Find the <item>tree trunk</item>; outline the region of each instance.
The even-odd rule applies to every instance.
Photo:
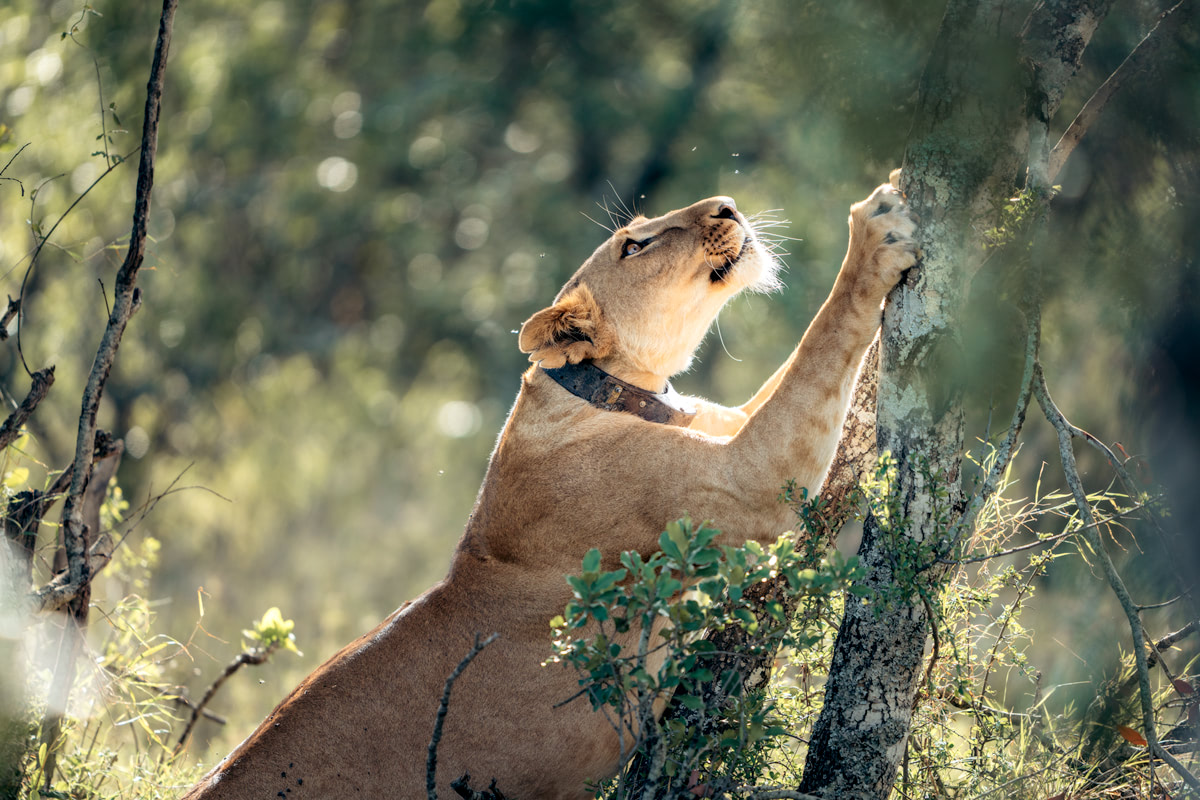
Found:
[[[957,320],[969,277],[982,255],[979,220],[990,215],[992,199],[1011,195],[1025,154],[1022,81],[1019,73],[1017,25],[1023,16],[1016,3],[951,0],[920,86],[917,114],[905,159],[901,186],[920,221],[921,262],[889,297],[884,316],[877,419],[878,452],[890,452],[898,470],[890,493],[900,514],[868,517],[859,552],[875,602],[848,602],[837,638],[822,711],[811,740],[800,792],[839,798],[887,798],[905,749],[927,638],[927,590],[935,591],[941,576],[933,569],[913,573],[923,555],[948,534],[949,522],[964,509],[960,474],[963,446],[962,388],[959,377],[963,357]]]
[[[811,740],[800,791],[830,798],[887,798],[905,750],[926,643],[931,604],[945,571],[935,563],[972,519],[961,488],[963,429],[961,368],[964,356],[957,333],[961,308],[971,277],[983,262],[983,230],[1014,222],[1001,218],[1002,201],[1025,187],[1042,195],[1049,183],[1048,127],[1094,31],[1109,9],[1110,0],[1044,0],[1033,6],[1004,0],[951,0],[922,81],[901,184],[920,219],[921,263],[889,297],[884,319],[877,417],[878,451],[891,453],[897,467],[888,514],[868,517],[860,552],[875,603],[848,603],[837,639],[822,711]],[[1018,433],[1025,409],[1020,398],[1010,437]]]

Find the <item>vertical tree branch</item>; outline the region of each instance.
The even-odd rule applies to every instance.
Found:
[[[51,601],[69,605],[41,738],[50,748],[44,767],[45,785],[52,785],[56,759],[55,747],[61,721],[74,680],[76,656],[83,643],[83,632],[86,628],[92,576],[89,536],[98,536],[98,524],[85,525],[86,505],[94,505],[96,518],[105,487],[90,487],[96,446],[98,407],[125,328],[141,302],[135,282],[144,257],[163,88],[174,14],[179,0],[164,0],[148,84],[137,186],[129,248],[117,276],[113,306],[83,394],[70,484],[63,510],[63,547],[66,557],[66,585],[53,592],[46,586],[35,595],[35,607],[47,608]]]
[[[144,256],[158,134],[161,102],[174,15],[179,0],[164,0],[148,86],[135,202],[129,248],[116,280],[112,310],[83,393],[71,482],[63,509],[64,547],[67,559],[67,580],[65,584],[44,587],[35,594],[33,601],[35,610],[45,610],[59,607],[75,597],[91,580],[82,515],[83,494],[90,478],[96,434],[96,419],[104,388],[128,321],[140,304],[140,294],[135,285]]]

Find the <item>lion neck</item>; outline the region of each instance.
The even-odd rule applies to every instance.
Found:
[[[654,326],[634,326],[633,331],[618,335],[618,345],[601,357],[592,359],[595,365],[611,375],[653,393],[662,393],[666,388],[670,378],[688,369],[720,306],[709,315],[704,313],[707,309],[676,315],[670,320]]]

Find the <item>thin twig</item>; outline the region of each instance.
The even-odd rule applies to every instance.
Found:
[[[228,720],[224,717],[206,708],[201,708],[187,697],[180,695],[172,695],[167,698],[178,704],[185,707],[194,712],[198,709],[198,713],[204,718],[220,725],[226,725]]]
[[[192,714],[172,752],[172,758],[179,754],[186,744],[196,723],[208,704],[222,685],[234,674],[245,665],[258,665],[267,661],[279,645],[279,641],[274,641],[265,648],[259,648],[246,652],[241,653],[227,665],[220,675],[216,678],[199,701],[191,706]]]
[[[74,209],[90,192],[102,180],[128,159],[136,151],[132,150],[118,161],[111,164],[82,191],[39,240],[31,255],[23,277],[18,297],[18,303],[24,302],[26,295],[27,285],[36,261],[42,250],[59,226]],[[17,349],[27,373],[31,370],[25,362],[22,346],[22,325],[17,328]]]
[[[437,800],[436,789],[437,749],[441,739],[444,720],[447,713],[453,684],[479,653],[499,637],[499,633],[495,632],[482,641],[477,632],[472,648],[446,679],[435,722],[434,730],[427,750],[426,773],[426,787],[428,800]]]
[[[1149,753],[1162,759],[1195,791],[1200,792],[1200,780],[1160,746],[1153,711],[1153,699],[1150,687],[1146,648],[1144,642],[1146,635],[1138,610],[1106,550],[1100,536],[1094,528],[1094,517],[1079,475],[1071,442],[1073,428],[1050,397],[1040,363],[1036,370],[1034,392],[1046,418],[1055,429],[1058,436],[1060,455],[1065,476],[1085,524],[1081,532],[1095,553],[1109,584],[1125,612],[1131,630],[1143,719],[1143,736],[1146,740]],[[1150,770],[1153,775],[1153,764],[1151,760]]]
[[[1003,477],[1017,450],[1017,443],[1024,423],[1032,392],[1034,369],[1040,350],[1040,302],[1035,295],[1028,298],[1026,313],[1025,361],[1018,396],[1005,438],[995,450],[995,458],[980,490],[971,497],[965,510],[948,539],[943,558],[953,552],[965,534],[973,530],[978,515],[997,490]]]
[[[940,636],[938,632],[937,621],[933,608],[925,592],[921,590],[918,594],[926,612],[926,618],[928,622],[932,640],[932,649],[929,662],[924,673],[923,685],[930,688],[930,694],[932,694],[932,674],[940,654]],[[914,712],[919,705],[922,695],[919,686],[913,696],[912,707]]]
[[[950,559],[944,558],[938,559],[936,563],[960,566],[988,561],[993,559],[1005,557],[1040,547],[1056,544],[1066,538],[1080,532],[1079,528],[1066,530],[1029,543],[988,554],[959,559]],[[1157,496],[1145,502],[1136,504],[1128,508],[1095,521],[1092,527],[1100,527],[1124,518],[1140,510],[1148,508],[1151,504],[1162,500],[1163,496]],[[1164,606],[1174,602],[1180,598],[1174,600],[1140,607],[1142,610]]]
[[[1147,669],[1158,666],[1161,660],[1160,652],[1168,650],[1177,642],[1196,632],[1200,627],[1196,621],[1192,621],[1180,629],[1152,642],[1152,647],[1147,656]],[[1138,675],[1132,675],[1122,688],[1124,690],[1132,684],[1137,683]],[[1168,675],[1173,680],[1174,676]]]
[[[7,169],[12,164],[25,148],[29,146],[31,142],[25,142],[5,164],[0,170],[0,180],[5,180],[17,183],[20,188],[21,196],[24,197],[24,184],[18,179],[5,176],[3,174]]]
[[[1050,153],[1048,173],[1051,182],[1056,177],[1075,147],[1102,112],[1110,99],[1126,80],[1146,66],[1147,61],[1160,46],[1167,33],[1180,25],[1192,11],[1190,0],[1182,0],[1161,14],[1154,26],[1120,65],[1089,98]]]

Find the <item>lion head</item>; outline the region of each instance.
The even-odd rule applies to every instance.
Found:
[[[713,197],[656,218],[635,217],[595,250],[560,291],[552,305],[535,314],[522,325],[518,346],[534,361],[549,369],[591,358],[607,370],[644,378],[648,382],[664,380],[688,367],[694,353],[724,304],[743,289],[766,291],[777,287],[778,264],[753,228],[729,197]]]

